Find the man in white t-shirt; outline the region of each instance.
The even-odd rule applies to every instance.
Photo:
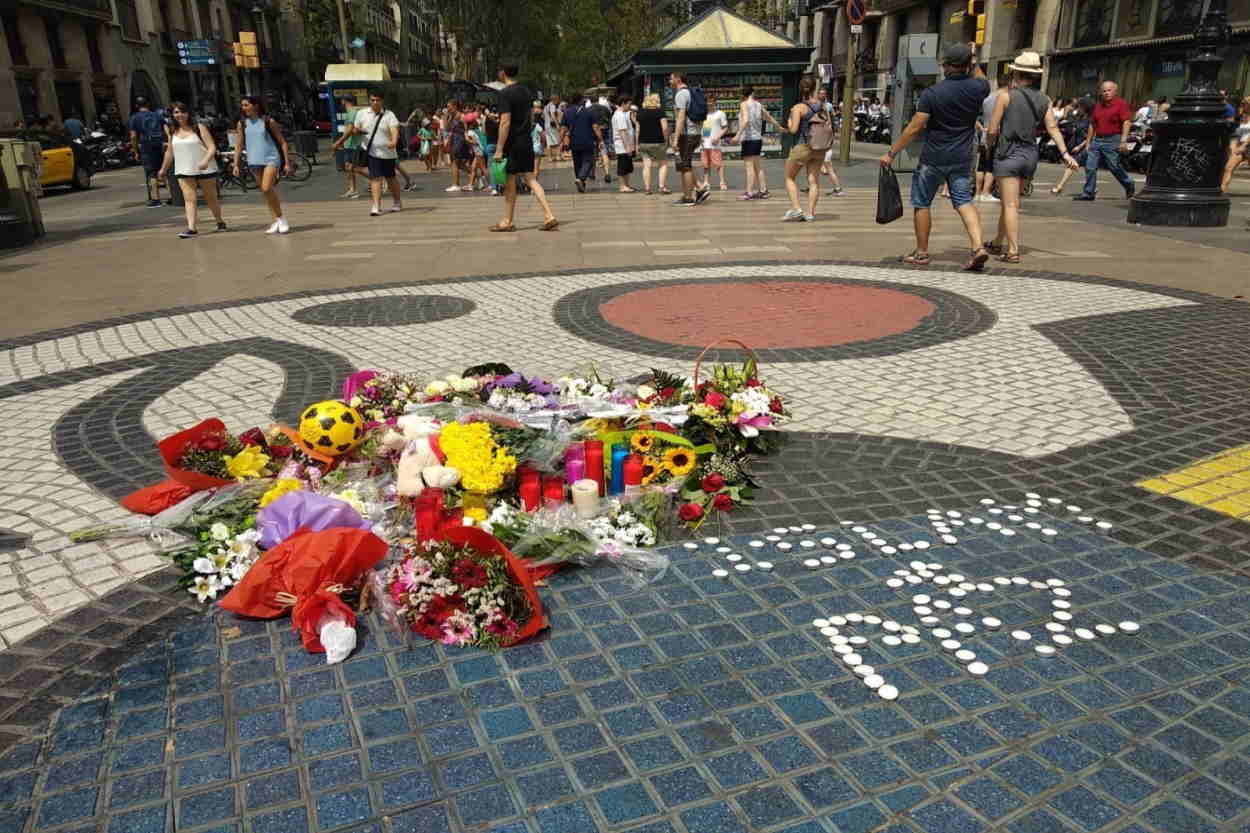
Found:
[[[612,136],[617,163],[616,170],[619,182],[619,192],[624,193],[633,193],[637,190],[632,188],[629,180],[634,168],[632,156],[636,148],[634,125],[630,105],[632,99],[627,95],[621,95],[618,100],[618,106],[611,119]]]
[[[708,112],[708,116],[702,124],[701,136],[702,140],[702,151],[703,177],[700,188],[705,190],[710,189],[713,169],[719,171],[720,189],[727,190],[721,141],[728,129],[728,120],[726,114],[719,109],[716,97],[708,93],[706,97]]]
[[[357,112],[353,128],[354,132],[361,135],[361,146],[368,151],[368,172],[372,201],[370,216],[379,216],[381,212],[382,183],[386,180],[394,200],[390,212],[398,212],[402,209],[399,183],[396,173],[398,155],[396,150],[399,139],[399,121],[393,112],[385,109],[382,91],[370,91],[370,107]]]

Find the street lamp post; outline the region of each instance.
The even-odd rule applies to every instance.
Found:
[[[1188,60],[1189,78],[1186,88],[1175,100],[1166,120],[1153,122],[1155,140],[1145,189],[1130,201],[1128,221],[1147,225],[1222,227],[1228,223],[1230,201],[1220,190],[1221,175],[1227,160],[1230,126],[1225,117],[1225,102],[1219,91],[1217,79],[1223,58],[1220,54],[1229,42],[1231,31],[1226,19],[1225,0],[1212,0],[1195,33],[1195,49]]]

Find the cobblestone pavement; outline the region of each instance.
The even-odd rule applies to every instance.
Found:
[[[247,833],[451,831],[677,833],[960,833],[964,831],[1154,833],[1250,830],[1249,460],[1245,305],[1184,290],[1058,272],[909,270],[862,261],[733,261],[728,248],[673,265],[608,244],[608,263],[572,270],[515,256],[505,234],[492,271],[404,283],[352,266],[350,284],[136,313],[0,343],[0,496],[0,831]],[[329,670],[303,651],[285,623],[244,623],[199,610],[144,539],[70,546],[68,531],[125,517],[116,498],[161,476],[151,440],[211,414],[237,429],[293,415],[362,365],[446,372],[488,358],[555,375],[593,362],[616,376],[656,366],[687,373],[703,342],[753,332],[769,383],[788,395],[797,417],[783,453],[760,462],[761,501],[711,533],[724,541],[670,549],[675,565],[661,580],[640,590],[609,571],[568,570],[542,591],[553,625],[541,640],[494,656],[399,640],[373,626],[353,660]],[[313,236],[285,245],[284,259],[360,253],[362,238]],[[219,269],[231,246],[190,250],[199,270]],[[30,267],[54,275],[77,242]],[[431,211],[477,220],[483,211],[455,205]],[[117,269],[143,240],[117,247]],[[700,294],[733,302],[697,304]]]

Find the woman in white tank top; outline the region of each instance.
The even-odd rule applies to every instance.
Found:
[[[197,236],[197,184],[202,191],[209,208],[216,220],[218,232],[228,230],[221,213],[217,187],[218,169],[216,159],[217,148],[211,133],[201,124],[194,121],[188,108],[180,101],[170,103],[174,124],[172,128],[166,127],[166,152],[160,173],[163,178],[172,166],[184,199],[187,228],[177,236],[183,240]]]

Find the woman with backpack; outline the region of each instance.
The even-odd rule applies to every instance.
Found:
[[[217,148],[211,132],[205,126],[194,121],[188,108],[179,100],[171,103],[173,126],[165,128],[166,148],[159,175],[164,180],[172,166],[183,196],[187,225],[186,229],[178,234],[179,239],[188,239],[197,236],[197,185],[202,189],[206,202],[217,223],[217,231],[227,231],[227,226],[222,216],[217,187],[218,167],[216,161]]]
[[[284,170],[287,175],[291,175],[287,144],[277,123],[265,114],[262,100],[256,96],[244,96],[241,100],[242,117],[236,128],[239,140],[235,147],[233,165],[236,177],[240,175],[241,156],[245,149],[248,155],[247,163],[263,195],[274,221],[266,230],[266,234],[287,234],[291,228],[283,216],[282,206],[276,190],[280,170]]]
[[[792,207],[782,217],[783,222],[811,222],[815,220],[815,212],[819,197],[819,177],[825,151],[831,147],[833,142],[833,129],[831,120],[816,97],[816,80],[807,76],[800,81],[798,102],[792,107],[789,117],[787,130],[797,138],[791,149],[785,166],[786,186]],[[808,200],[808,210],[805,214],[800,206],[797,176],[805,168],[809,185]]]

